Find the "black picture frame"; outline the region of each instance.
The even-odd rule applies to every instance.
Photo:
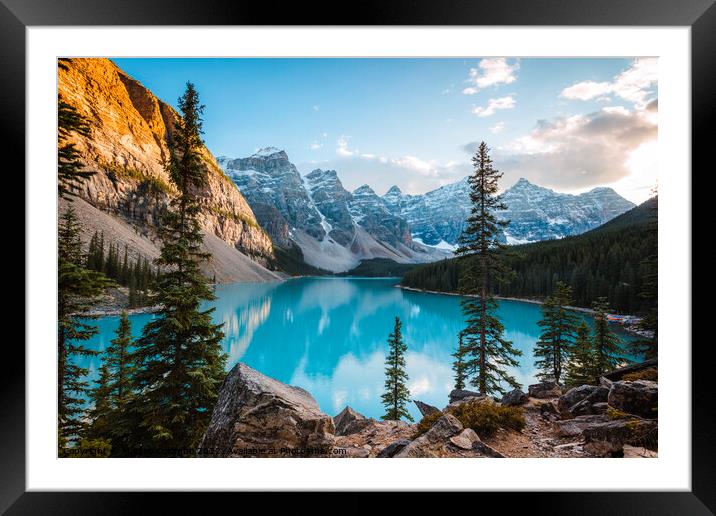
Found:
[[[692,38],[692,168],[709,163],[712,169],[712,133],[716,94],[716,7],[713,0],[452,0],[437,2],[426,0],[381,1],[373,0],[352,4],[341,12],[335,4],[319,2],[284,3],[274,0],[255,1],[137,0],[0,0],[0,96],[2,141],[6,149],[23,149],[25,140],[25,30],[28,26],[157,25],[433,25],[691,26]],[[714,452],[715,419],[712,415],[715,405],[710,342],[692,346],[692,492],[516,493],[508,495],[515,501],[526,502],[534,514],[711,514],[716,510],[716,456]],[[148,502],[143,495],[132,493],[93,493],[25,492],[25,367],[5,367],[0,375],[2,418],[0,426],[0,510],[12,514],[92,514],[145,512]],[[175,503],[185,513],[197,502],[206,511],[207,501],[190,500],[183,494],[174,493],[159,500],[167,513]],[[341,503],[346,511],[369,510],[362,502],[351,502],[358,495],[353,494]],[[17,355],[7,363],[22,364],[24,360],[20,346],[14,341]],[[480,493],[480,504],[489,503],[495,494]],[[214,502],[225,502],[226,495],[207,493]],[[25,169],[24,157],[20,157],[16,170]]]

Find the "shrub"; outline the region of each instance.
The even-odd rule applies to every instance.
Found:
[[[621,380],[630,381],[643,380],[658,381],[658,372],[656,368],[648,368],[643,370],[631,373],[625,374]]]
[[[633,416],[614,408],[610,406],[607,410],[606,416],[607,414],[608,419],[613,420],[629,419],[633,418]]]
[[[444,414],[443,412],[436,412],[422,418],[417,427],[415,434],[413,435],[413,439],[417,438],[427,432]]]
[[[480,437],[489,437],[495,434],[497,430],[501,428],[521,431],[526,425],[525,418],[521,407],[504,406],[480,400],[473,400],[459,405],[449,410],[465,427],[473,429]]]

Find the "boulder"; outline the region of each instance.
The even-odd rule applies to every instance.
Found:
[[[565,437],[569,437],[581,435],[584,430],[592,426],[608,422],[608,418],[604,415],[588,415],[584,416],[579,416],[568,420],[556,421],[557,431],[560,436]]]
[[[480,398],[484,397],[484,394],[478,392],[461,389],[455,389],[449,393],[449,403],[451,404],[457,401],[463,400],[467,398]]]
[[[611,380],[603,376],[599,378],[599,385],[608,389],[610,389],[614,382]]]
[[[517,406],[522,405],[527,402],[528,398],[526,394],[520,389],[514,389],[503,396],[500,403],[504,406]]]
[[[276,457],[286,456],[305,457],[325,456],[331,453],[334,442],[334,424],[332,418],[322,413],[313,397],[302,388],[287,385],[266,376],[240,362],[229,372],[221,389],[209,423],[198,450],[199,456],[231,456]]]
[[[657,418],[658,390],[658,383],[647,380],[637,380],[632,382],[628,381],[618,381],[614,382],[609,392],[607,401],[609,406],[626,413],[635,415],[646,418]]]
[[[604,402],[598,402],[600,403],[595,403],[591,406],[593,415],[594,414],[606,414],[608,409],[608,403]]]
[[[559,418],[559,412],[556,406],[553,402],[549,401],[550,402],[543,402],[538,405],[539,411],[542,418],[552,421]]]
[[[412,400],[416,405],[421,413],[422,416],[425,417],[441,411],[438,408],[418,400]]]
[[[377,421],[373,419],[367,419],[369,423],[359,432],[336,437],[334,446],[337,448],[364,448],[369,450],[368,456],[375,457],[385,448],[396,441],[407,440],[409,441],[415,433],[415,426],[402,421],[387,420],[383,421]]]
[[[609,390],[600,386],[595,386],[591,393],[580,401],[576,403],[568,409],[562,411],[562,415],[566,414],[570,417],[600,413],[599,411],[595,410],[594,405],[598,403],[603,403],[607,401]],[[604,409],[601,413],[607,412]]]
[[[374,420],[354,411],[351,407],[347,406],[338,415],[333,418],[336,436],[344,436],[360,432],[362,430],[371,424]]]
[[[561,386],[554,380],[546,380],[536,384],[530,385],[528,388],[528,393],[530,397],[543,399],[560,396],[562,392]]]
[[[433,426],[425,433],[408,444],[393,457],[397,458],[460,457],[501,457],[502,455],[481,441],[476,433],[470,429],[465,429],[457,418],[451,414],[446,414],[437,420]]]
[[[384,448],[378,453],[377,458],[390,458],[394,456],[407,446],[412,441],[405,439],[401,439],[390,444]]]
[[[623,448],[626,444],[639,447],[656,448],[658,440],[658,424],[656,420],[651,420],[634,418],[632,419],[621,419],[593,425],[585,428],[582,434],[585,440],[584,450],[593,455],[600,456],[618,456],[623,453]]]
[[[560,413],[569,415],[569,409],[592,394],[598,387],[591,385],[582,385],[568,390],[568,391],[559,397],[558,402],[558,406]]]

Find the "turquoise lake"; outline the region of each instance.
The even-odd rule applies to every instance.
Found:
[[[347,405],[368,416],[379,418],[384,412],[380,402],[384,381],[384,360],[387,348],[387,337],[392,330],[395,315],[403,320],[403,335],[408,348],[406,359],[411,395],[415,398],[440,407],[445,406],[453,384],[452,353],[457,343],[456,336],[464,325],[458,296],[412,292],[397,288],[399,278],[300,278],[277,283],[220,285],[216,290],[214,320],[224,325],[224,347],[228,357],[228,369],[240,361],[273,378],[308,389],[326,414],[335,415]],[[518,368],[512,372],[524,387],[536,381],[532,348],[539,335],[540,306],[534,303],[501,300],[498,313],[505,327],[506,336],[523,354]],[[89,348],[102,351],[114,337],[119,317],[105,317],[91,321],[100,331],[87,343]],[[152,314],[130,316],[134,335],[138,336]],[[99,369],[100,357],[83,360],[93,378]],[[625,342],[634,338],[615,325],[614,330]],[[420,414],[411,403],[410,410],[417,421]],[[592,323],[591,317],[583,314],[588,323]]]

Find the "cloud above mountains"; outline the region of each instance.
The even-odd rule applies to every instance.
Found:
[[[650,100],[658,80],[658,58],[638,58],[633,60],[629,68],[615,76],[613,80],[598,82],[589,80],[576,83],[562,90],[561,97],[574,100],[588,100],[605,98],[609,96],[615,96],[633,103],[638,107],[644,107]]]
[[[516,72],[519,68],[519,63],[516,61],[510,64],[506,58],[483,58],[478,64],[477,68],[471,68],[469,72],[469,77],[467,81],[470,85],[462,90],[463,94],[468,95],[473,95],[486,88],[503,84],[510,84],[517,80]]]
[[[525,177],[541,185],[561,189],[572,190],[613,183],[623,179],[633,173],[644,173],[633,169],[632,155],[642,147],[656,141],[658,128],[655,100],[641,109],[629,109],[622,107],[607,107],[592,113],[538,121],[535,128],[527,135],[513,140],[507,145],[495,150],[494,158],[504,175],[504,184],[510,184],[520,177]],[[475,143],[465,145],[465,150],[473,150]]]

